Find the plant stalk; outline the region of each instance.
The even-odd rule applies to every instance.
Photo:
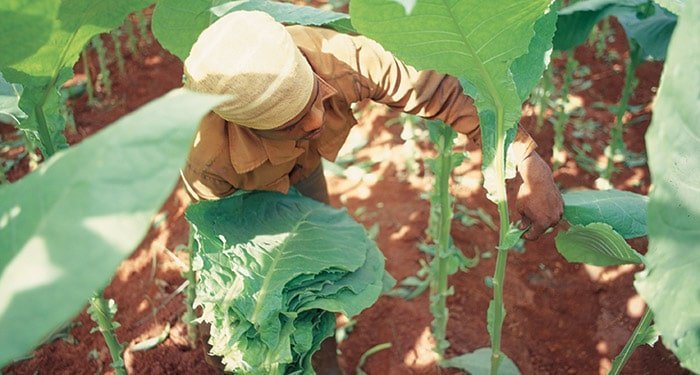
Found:
[[[607,375],[615,375],[619,374],[624,366],[630,358],[637,346],[639,346],[638,337],[646,332],[652,323],[653,317],[653,312],[648,307],[640,320],[640,321],[620,353],[614,360],[610,371]]]
[[[567,59],[559,103],[557,110],[556,120],[554,126],[553,161],[553,169],[556,169],[566,161],[564,146],[564,133],[569,117],[567,110],[567,105],[569,102],[569,95],[577,62],[574,57],[574,51],[572,50],[567,52]]]
[[[641,62],[641,56],[640,49],[636,42],[630,40],[630,56],[626,68],[624,85],[621,98],[618,104],[615,108],[615,113],[616,121],[611,131],[610,145],[606,149],[607,166],[601,176],[602,179],[609,182],[614,173],[614,169],[615,157],[624,150],[623,133],[624,124],[623,121],[628,106],[629,100],[634,91],[636,84],[635,72],[636,68]]]
[[[431,301],[434,318],[433,325],[433,332],[436,342],[436,351],[441,361],[447,346],[446,335],[446,328],[449,314],[446,303],[448,291],[448,260],[447,256],[450,244],[450,234],[452,214],[450,205],[449,186],[449,180],[451,172],[451,138],[445,136],[441,138],[442,143],[439,158],[440,172],[436,177],[436,183],[439,194],[440,219],[438,230],[437,245],[433,261],[437,263],[437,275],[431,276]]]
[[[89,43],[81,53],[82,57],[83,68],[86,79],[86,89],[88,97],[88,103],[87,101],[88,106],[94,106],[96,101],[94,91],[94,85],[91,74],[90,70],[89,61],[89,57],[87,51],[89,47]]]
[[[117,375],[125,375],[127,374],[122,357],[121,358],[123,347],[118,341],[114,332],[115,324],[113,321],[113,316],[107,301],[103,297],[100,293],[96,293],[90,300],[90,304],[92,308],[90,314],[92,318],[98,325],[97,329],[101,332],[108,347],[112,360],[112,367],[114,368]]]
[[[189,259],[188,270],[183,275],[188,281],[185,298],[186,310],[183,316],[183,320],[187,326],[187,333],[189,345],[193,348],[196,347],[196,343],[198,338],[197,327],[197,323],[195,323],[196,315],[194,309],[194,303],[196,295],[196,280],[194,271],[192,266],[194,255],[194,231],[192,227],[190,227],[189,241],[187,250]]]

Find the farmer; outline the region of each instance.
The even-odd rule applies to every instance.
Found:
[[[210,200],[228,196],[238,189],[287,192],[293,185],[304,195],[329,204],[328,193],[320,159],[334,160],[355,122],[350,104],[368,99],[429,119],[440,119],[478,144],[480,140],[479,119],[472,98],[464,95],[458,79],[432,71],[419,71],[402,63],[375,42],[365,37],[348,35],[321,28],[298,26],[284,27],[264,12],[237,11],[220,18],[200,35],[184,64],[185,86],[195,91],[231,95],[232,99],[216,107],[201,122],[182,174],[188,192],[195,199]],[[562,213],[562,199],[553,181],[549,167],[534,150],[537,145],[521,127],[508,154],[517,166],[523,182],[518,193],[517,208],[524,226],[529,228],[524,237],[535,240],[547,229],[558,222]],[[314,358],[314,367],[319,374],[339,374],[335,351],[335,341],[328,338]]]

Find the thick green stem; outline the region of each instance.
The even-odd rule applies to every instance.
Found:
[[[196,295],[196,280],[193,268],[194,248],[194,240],[193,235],[194,229],[190,227],[189,241],[187,250],[189,259],[188,268],[184,275],[188,282],[185,299],[186,309],[183,319],[187,326],[188,341],[191,347],[195,347],[197,339],[197,329],[195,321],[196,317],[194,309],[194,303]]]
[[[610,143],[606,151],[607,164],[605,170],[600,177],[606,181],[610,181],[614,172],[615,157],[624,151],[623,132],[624,124],[623,120],[628,106],[629,100],[634,91],[636,84],[635,71],[641,60],[641,56],[640,49],[635,41],[630,41],[630,57],[626,66],[625,81],[621,98],[615,109],[616,122],[611,130],[611,134]]]
[[[449,179],[451,172],[451,145],[452,139],[448,137],[442,137],[441,142],[439,159],[440,170],[436,177],[436,187],[439,193],[439,207],[440,207],[437,245],[433,261],[437,263],[437,274],[431,277],[431,301],[434,318],[433,325],[433,332],[436,342],[436,352],[441,360],[447,345],[446,338],[446,329],[448,318],[448,312],[446,301],[448,290],[448,259],[447,255],[449,250],[451,222],[452,214],[450,205],[449,186]]]
[[[609,375],[615,375],[619,374],[624,366],[630,358],[636,347],[638,347],[643,340],[639,339],[641,335],[645,335],[651,324],[653,319],[653,314],[651,309],[647,308],[640,321],[620,353],[613,362]]]
[[[122,357],[121,358],[123,347],[118,341],[114,332],[113,314],[106,300],[97,292],[94,297],[90,299],[90,304],[92,308],[90,312],[91,318],[97,323],[98,327],[97,329],[101,332],[109,349],[112,360],[112,367],[114,368],[117,375],[125,375],[127,374]]]
[[[494,297],[492,303],[493,313],[491,331],[491,345],[492,349],[491,366],[490,374],[497,374],[502,359],[501,346],[501,333],[504,319],[506,313],[503,301],[503,286],[505,279],[505,273],[507,261],[508,251],[504,246],[510,226],[506,190],[505,167],[505,126],[503,109],[497,107],[497,142],[496,151],[493,163],[496,170],[498,181],[496,196],[498,207],[500,223],[498,252],[493,280]]]

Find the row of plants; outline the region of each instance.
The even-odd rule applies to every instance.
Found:
[[[106,284],[117,265],[141,240],[151,217],[172,188],[198,119],[220,99],[176,90],[119,121],[77,147],[64,150],[62,119],[57,115],[61,100],[60,89],[87,42],[121,25],[127,15],[149,5],[149,1],[126,1],[118,4],[50,1],[39,4],[16,0],[0,5],[0,12],[14,12],[0,28],[0,32],[27,41],[19,46],[0,45],[0,50],[11,52],[0,56],[0,69],[8,81],[25,87],[18,106],[28,115],[19,125],[29,141],[39,146],[47,162],[36,172],[0,190],[0,240],[9,247],[0,256],[0,292],[0,331],[11,333],[12,341],[0,340],[0,363],[6,363],[34,347],[47,333],[74,315],[93,291]],[[499,212],[499,241],[493,282],[494,298],[486,315],[492,346],[461,357],[440,360],[442,365],[467,369],[486,354],[492,374],[518,370],[500,349],[501,329],[505,316],[502,293],[508,254],[521,234],[510,221],[504,180],[515,172],[505,155],[520,116],[520,108],[542,76],[552,44],[557,47],[562,26],[575,23],[564,18],[579,8],[559,11],[559,21],[548,0],[477,4],[467,0],[450,3],[423,1],[351,1],[349,15],[258,0],[223,3],[204,1],[183,4],[173,0],[160,0],[153,15],[153,30],[158,42],[183,59],[199,33],[217,17],[239,9],[261,9],[281,22],[320,25],[346,32],[357,31],[372,37],[409,64],[452,74],[463,79],[468,94],[476,99],[482,126],[485,185]],[[698,74],[692,68],[699,55],[691,40],[700,19],[700,7],[685,3],[671,47],[647,144],[654,188],[650,195],[648,213],[650,248],[636,286],[654,313],[654,325],[665,343],[689,370],[700,371],[700,333],[696,313],[700,307],[696,288],[681,289],[674,283],[681,280],[691,285],[696,276],[687,265],[697,261],[699,255],[689,251],[697,237],[698,208],[689,195],[699,185],[688,172],[699,162],[688,157],[697,146],[697,130],[689,120],[699,107],[687,75]],[[429,273],[436,349],[441,358],[448,344],[445,338],[449,289],[446,276],[470,264],[448,239],[453,204],[446,190],[451,169],[463,159],[452,154],[450,128],[430,132],[443,158],[432,163],[438,179],[435,200],[438,206],[435,254]],[[583,250],[614,237],[612,248],[624,247],[610,228],[591,224],[616,222],[612,212],[585,223],[566,218],[577,226],[556,240],[561,248],[584,242]],[[313,352],[329,325],[317,320],[303,336],[287,336],[284,347],[298,347]],[[652,3],[636,1],[625,5],[639,21],[651,18],[656,12],[669,13]],[[610,4],[592,17],[583,2],[577,3],[590,24],[582,39],[602,17],[622,8]],[[302,351],[267,353],[262,358],[271,364],[282,358],[306,364]],[[649,341],[650,312],[628,345]],[[282,313],[285,330],[297,326],[289,310]],[[204,276],[203,288],[215,295],[219,289],[207,281],[216,278]],[[214,302],[208,322],[224,320]],[[223,326],[214,341],[235,334],[231,327]],[[592,199],[595,205],[621,201],[616,197]],[[269,350],[280,344],[269,336],[264,341]],[[629,38],[641,47],[640,38],[625,28]],[[42,279],[23,279],[25,273],[45,275]],[[661,5],[679,13],[679,6],[661,1]],[[623,210],[625,215],[642,212],[638,207]],[[226,228],[209,235],[210,239],[226,233]],[[595,257],[588,255],[573,261],[589,261]],[[22,327],[12,324],[20,319],[28,323]],[[624,261],[643,259],[628,254]],[[42,27],[26,27],[31,20]],[[624,97],[618,108],[628,107]],[[200,226],[201,233],[215,229]],[[637,12],[645,4],[646,14]],[[611,142],[620,144],[617,134]]]

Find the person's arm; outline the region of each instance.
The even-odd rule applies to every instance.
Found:
[[[481,140],[478,115],[472,99],[463,93],[463,89],[457,78],[431,71],[419,71],[401,62],[375,42],[365,37],[354,37],[353,41],[357,56],[356,60],[360,95],[403,111],[429,119],[440,119],[479,145]],[[537,239],[548,228],[557,224],[563,212],[563,200],[552,178],[550,168],[535,151],[536,144],[522,127],[518,127],[518,132],[509,151],[509,157],[516,165],[523,181],[517,196],[516,210],[520,213],[523,228],[529,228],[524,237],[531,240]]]

